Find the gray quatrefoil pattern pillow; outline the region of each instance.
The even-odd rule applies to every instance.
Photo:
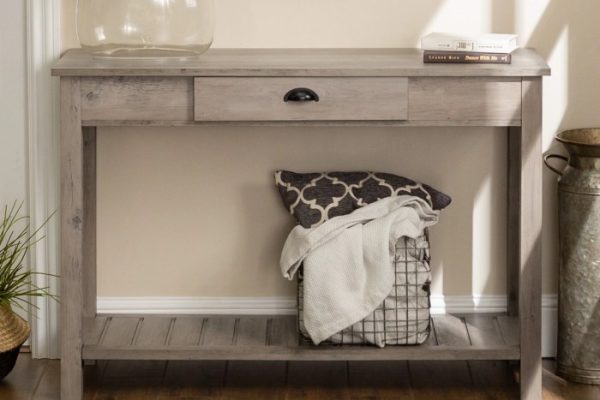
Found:
[[[450,204],[451,198],[445,194],[429,186],[404,177],[386,173],[362,172],[295,173],[290,171],[276,171],[275,176],[276,184],[285,206],[304,228],[316,227],[328,219],[347,214],[358,208],[390,196],[411,195],[424,199],[436,210],[441,210]]]

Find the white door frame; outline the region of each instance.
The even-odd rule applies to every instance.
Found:
[[[59,191],[58,88],[57,78],[51,78],[51,66],[60,57],[60,0],[26,0],[27,36],[27,106],[29,210],[32,226],[39,227],[59,207]],[[33,298],[32,303],[39,307],[31,321],[32,325],[31,347],[34,358],[59,358],[59,320],[58,303],[46,298]],[[33,271],[42,273],[59,274],[59,232],[58,228],[59,216],[55,214],[47,226],[38,235],[46,237],[30,251],[30,266]],[[36,275],[35,282],[40,287],[49,287],[52,293],[59,293],[59,280]]]

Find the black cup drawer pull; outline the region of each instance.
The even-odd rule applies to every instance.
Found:
[[[288,101],[297,102],[306,102],[311,101],[318,102],[319,98],[318,94],[312,90],[307,88],[296,88],[287,92],[284,97],[284,102],[290,102]]]

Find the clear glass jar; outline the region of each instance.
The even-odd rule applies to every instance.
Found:
[[[77,0],[77,33],[81,46],[99,55],[134,57],[141,56],[182,56],[197,55],[206,51],[212,43],[214,30],[214,0]]]

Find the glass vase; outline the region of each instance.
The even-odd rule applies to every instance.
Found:
[[[214,31],[214,0],[77,0],[77,33],[81,46],[97,55],[124,57],[187,56],[199,55],[206,51],[212,43]]]

